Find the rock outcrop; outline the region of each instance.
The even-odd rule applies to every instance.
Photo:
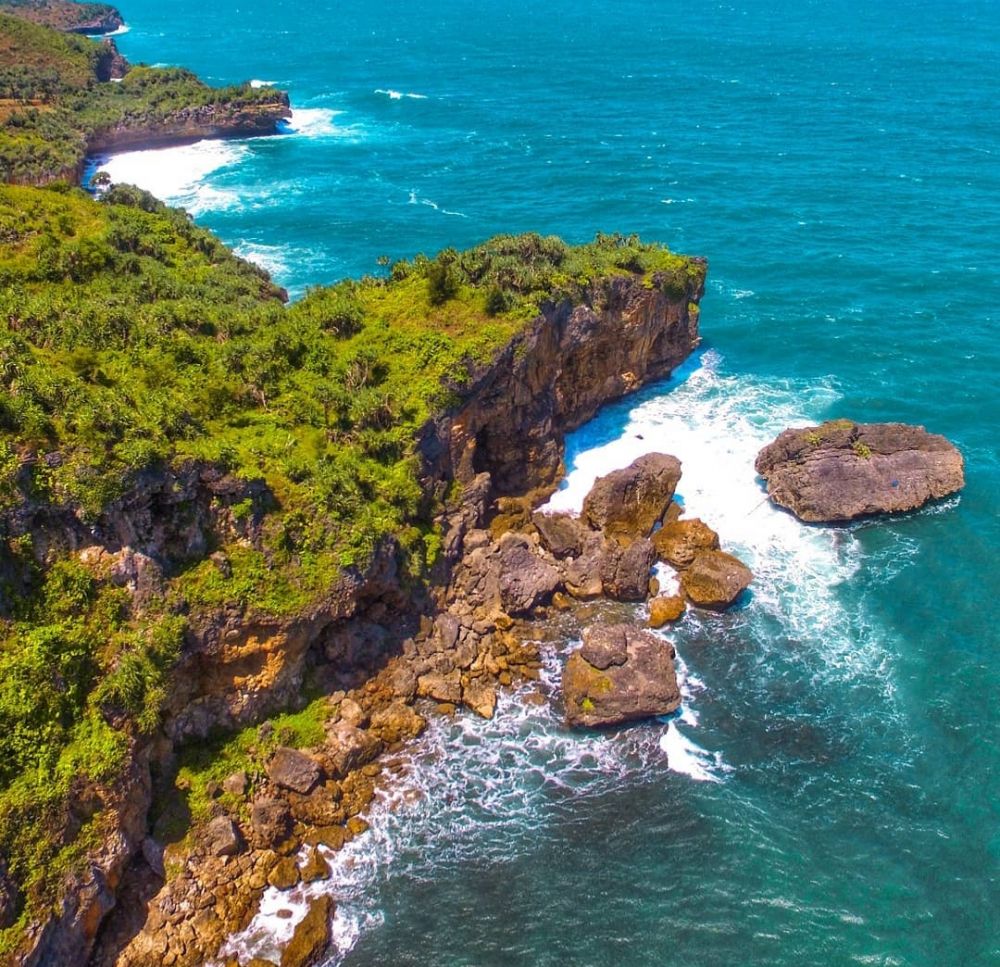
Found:
[[[180,108],[164,119],[148,122],[138,119],[129,119],[113,126],[95,130],[88,139],[87,150],[89,155],[181,145],[207,139],[245,138],[277,134],[279,124],[292,116],[287,93],[274,91],[273,96],[245,102],[234,101]]]
[[[675,711],[681,705],[674,664],[675,651],[671,645],[646,630],[629,625],[598,625],[585,630],[582,647],[567,660],[563,675],[563,689],[566,719],[569,725],[590,727],[614,725]]]
[[[595,529],[601,530],[609,537],[624,543],[648,536],[667,511],[681,476],[681,463],[676,457],[660,453],[650,453],[639,458],[627,467],[598,478],[583,504],[583,518]]]
[[[724,610],[731,606],[752,581],[752,573],[749,568],[734,556],[718,550],[708,550],[697,553],[690,566],[679,573],[681,586],[686,596],[696,605],[713,610]]]
[[[675,568],[682,569],[690,566],[697,554],[703,550],[717,550],[720,546],[718,534],[697,517],[689,519],[678,519],[667,523],[654,535],[653,540],[658,556]]]
[[[332,899],[328,896],[323,895],[312,901],[305,917],[296,927],[292,937],[281,956],[280,967],[311,967],[320,961],[330,942],[334,907]]]
[[[839,419],[819,426],[785,430],[776,440],[761,450],[754,464],[757,471],[766,481],[770,499],[806,522],[829,522],[846,521],[867,515],[910,511],[960,490],[964,485],[963,459],[959,451],[942,436],[929,433],[922,427],[899,424],[861,424]]]

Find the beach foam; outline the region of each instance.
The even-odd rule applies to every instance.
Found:
[[[428,99],[426,95],[410,92],[406,93],[391,89],[376,89],[373,93],[384,95],[393,100],[411,99],[416,100],[424,100]]]
[[[247,144],[230,141],[206,140],[190,145],[158,149],[125,152],[96,159],[87,177],[98,171],[107,172],[113,182],[132,184],[149,191],[171,205],[184,207],[193,215],[234,208],[240,204],[240,194],[235,191],[212,187],[204,183],[208,176],[239,163],[249,151]]]

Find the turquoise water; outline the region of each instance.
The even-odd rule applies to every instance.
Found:
[[[626,463],[646,447],[676,452],[684,462],[683,497],[759,575],[750,605],[722,618],[688,616],[673,636],[684,665],[684,716],[607,736],[571,736],[547,709],[508,695],[495,721],[438,722],[413,752],[411,781],[374,811],[373,830],[338,858],[337,964],[1000,965],[1000,778],[997,523],[1000,471],[997,404],[1000,201],[1000,7],[993,3],[672,2],[341,3],[128,0],[121,50],[133,60],[184,64],[221,83],[252,77],[287,87],[297,110],[287,137],[114,158],[110,169],[183,204],[247,256],[264,262],[290,290],[374,270],[377,258],[470,244],[498,231],[539,230],[582,241],[598,230],[636,232],[710,259],[710,284],[703,305],[704,350],[671,381],[607,410],[569,441],[570,480],[555,500],[572,507],[598,467]],[[966,454],[968,486],[959,498],[905,518],[845,528],[805,527],[765,505],[751,466],[755,450],[787,423],[838,416],[918,422],[953,439]],[[264,915],[237,948],[265,952],[288,922]],[[543,690],[556,688],[561,658],[553,647]]]

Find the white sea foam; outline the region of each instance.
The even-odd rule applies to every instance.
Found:
[[[416,192],[411,190],[409,193],[408,204],[413,205],[422,205],[428,207],[445,215],[467,218],[470,217],[464,213],[457,211],[443,208],[430,199],[419,196]]]
[[[285,247],[245,241],[240,241],[233,246],[234,254],[265,269],[275,278],[282,278],[289,270],[289,250]]]
[[[241,202],[240,194],[236,191],[213,187],[205,183],[208,176],[239,163],[249,152],[248,144],[231,141],[206,140],[189,145],[159,149],[125,152],[98,159],[94,170],[107,172],[113,182],[132,184],[149,191],[169,204],[184,207],[194,215],[237,207]]]
[[[129,32],[131,28],[128,24],[122,24],[121,26],[112,31],[87,35],[91,37],[98,37],[102,38],[107,37],[114,37],[123,35]]]
[[[258,89],[277,86],[276,85],[280,82],[276,81],[257,79],[252,79],[250,82],[250,86],[255,89]]]
[[[285,133],[299,135],[313,138],[358,136],[359,131],[355,126],[340,126],[336,120],[343,112],[328,108],[314,107],[312,108],[292,108],[290,120],[282,123],[281,128]]]
[[[659,738],[659,747],[666,754],[669,768],[673,771],[686,775],[695,781],[708,782],[721,782],[720,778],[710,769],[711,764],[717,768],[722,765],[720,757],[707,752],[682,734],[673,720],[667,724],[667,731]]]
[[[428,99],[426,95],[410,92],[405,93],[392,89],[376,89],[374,93],[384,95],[393,100],[411,99],[416,100],[424,100]]]

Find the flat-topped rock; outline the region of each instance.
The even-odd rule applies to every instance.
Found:
[[[653,535],[653,541],[658,557],[678,569],[689,567],[697,553],[703,550],[717,550],[720,546],[718,533],[698,518],[690,519],[678,519],[664,524],[662,528]]]
[[[674,665],[675,651],[670,644],[645,629],[630,625],[595,625],[584,632],[582,648],[568,657],[563,675],[563,688],[566,719],[569,725],[591,727],[612,725],[673,712],[680,706],[680,697]]]
[[[681,463],[676,457],[660,453],[651,453],[640,457],[627,467],[598,478],[584,502],[583,517],[593,528],[603,530],[606,535],[624,542],[648,536],[667,511],[681,476]]]
[[[810,427],[786,430],[759,452],[754,468],[766,481],[770,499],[807,522],[837,522],[880,513],[896,513],[914,510],[927,502],[956,492],[964,486],[963,455],[945,437],[929,433],[922,427],[896,423],[860,424],[844,419]]]

